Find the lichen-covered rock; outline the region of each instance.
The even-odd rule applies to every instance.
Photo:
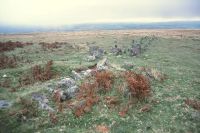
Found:
[[[62,79],[62,80],[58,82],[58,87],[63,88],[68,88],[72,87],[76,85],[75,80],[71,78],[66,78]]]
[[[76,84],[75,80],[71,78],[66,78],[62,79],[62,80],[58,82],[58,87],[59,89],[54,90],[53,95],[59,93],[59,94],[61,98],[60,100],[63,101],[68,100],[74,97],[76,93],[76,91],[77,93],[79,89],[77,85]],[[77,81],[78,79],[82,79],[82,78],[79,74],[74,71],[73,72],[75,75],[76,73],[76,77]],[[80,76],[77,76],[78,75]]]
[[[76,92],[78,92],[78,88],[79,90],[78,86],[75,86],[71,87],[65,90],[64,92],[66,92],[70,97],[74,97]]]

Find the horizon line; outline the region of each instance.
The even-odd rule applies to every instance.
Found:
[[[104,24],[121,23],[144,23],[142,24],[154,23],[171,22],[185,22],[200,21],[200,17],[196,17],[194,18],[172,18],[168,19],[164,18],[144,18],[134,19],[118,20],[108,20],[110,19],[92,21],[88,21],[76,23],[77,22],[72,23],[58,24],[34,24],[36,25],[32,24],[9,24],[1,23],[0,21],[0,25],[7,26],[17,26],[22,27],[20,26],[27,27],[56,27],[54,28],[58,27],[69,26],[85,24]]]

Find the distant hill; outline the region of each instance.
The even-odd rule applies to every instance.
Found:
[[[1,34],[20,33],[40,32],[66,31],[77,31],[96,30],[117,30],[136,29],[200,29],[200,21],[178,21],[176,22],[163,22],[145,23],[92,23],[82,24],[70,25],[62,26],[58,28],[45,27],[33,26],[24,26],[26,27],[21,26],[17,26],[1,25],[0,23],[0,32]]]

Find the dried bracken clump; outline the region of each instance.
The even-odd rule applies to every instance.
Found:
[[[16,48],[23,48],[25,46],[32,45],[34,44],[29,42],[23,43],[18,41],[16,42],[9,41],[5,42],[0,42],[0,52],[9,51],[14,50]]]
[[[11,79],[9,78],[4,79],[1,83],[0,81],[0,87],[4,87],[7,88],[11,87]]]
[[[58,119],[55,113],[51,112],[49,112],[49,116],[50,120],[53,124],[56,124],[58,121]]]
[[[96,127],[96,131],[99,133],[109,133],[110,132],[110,128],[107,126],[103,125],[99,125],[97,126]]]
[[[50,62],[49,60],[43,69],[42,67],[37,65],[32,68],[32,73],[34,80],[39,81],[43,81],[50,80],[53,76],[52,67],[53,63],[52,59]]]
[[[105,99],[106,103],[109,108],[111,108],[115,106],[120,104],[120,102],[121,102],[117,96],[106,96]]]
[[[39,45],[41,45],[42,49],[45,51],[49,50],[47,49],[51,50],[61,48],[62,45],[67,43],[65,42],[58,42],[50,43],[44,42],[40,42]]]
[[[11,68],[15,68],[17,66],[17,62],[19,59],[19,57],[15,56],[16,55],[10,56],[10,57],[3,54],[1,54],[0,57],[0,69]]]
[[[28,85],[33,83],[33,79],[32,79],[31,75],[25,74],[27,75],[24,75],[20,76],[18,82],[19,82],[19,86],[21,86]]]
[[[129,109],[128,106],[124,108],[118,113],[120,117],[125,117],[128,112]]]
[[[188,99],[185,100],[185,105],[186,103],[189,107],[190,106],[195,109],[199,111],[200,111],[200,101]]]
[[[13,116],[18,117],[16,118],[20,121],[25,121],[29,118],[36,117],[38,113],[38,111],[36,103],[35,103],[32,101],[28,99],[23,98],[19,98],[19,102],[18,102],[20,105],[20,109],[19,109],[15,111],[9,112],[10,117],[11,116]]]
[[[106,91],[110,90],[112,86],[114,76],[112,72],[108,71],[100,71],[102,72],[97,72],[95,76],[95,79],[98,86],[99,87]]]
[[[75,106],[74,114],[78,117],[79,117],[85,113],[90,112],[93,105],[97,103],[99,100],[99,98],[96,93],[97,91],[96,92],[97,85],[94,83],[83,82],[80,87],[80,90],[78,94],[77,95],[77,99],[80,101],[78,106],[76,108]]]
[[[148,80],[143,75],[135,73],[136,72],[129,71],[127,72],[125,72],[125,78],[128,84],[129,91],[130,91],[132,96],[138,98],[138,99],[142,99],[150,95],[150,90],[151,92],[150,85],[150,84]]]
[[[55,74],[52,70],[53,61],[48,61],[46,65],[44,67],[37,65],[36,64],[33,68],[32,66],[31,72],[30,74],[26,74],[21,76],[19,79],[20,86],[27,85],[34,83],[37,81],[46,81],[52,79]]]
[[[53,94],[53,99],[55,102],[58,108],[59,113],[60,112],[63,112],[63,104],[61,100],[62,98],[61,99],[62,95],[62,91],[59,89],[57,89]]]

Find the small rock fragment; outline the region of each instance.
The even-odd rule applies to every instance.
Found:
[[[140,110],[140,112],[149,112],[151,109],[151,105],[147,104],[143,106]]]
[[[95,61],[96,59],[96,58],[93,54],[92,56],[88,56],[87,59],[88,62]]]

